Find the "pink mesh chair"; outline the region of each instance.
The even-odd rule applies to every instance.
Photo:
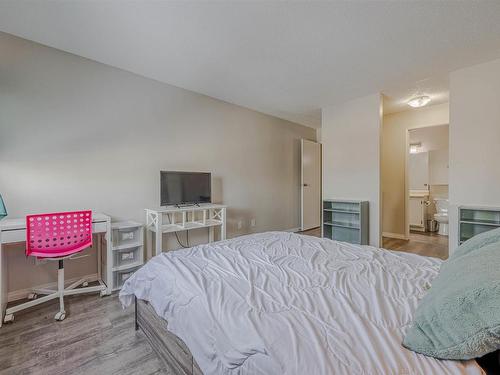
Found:
[[[88,287],[88,283],[84,278],[65,288],[64,281],[64,260],[72,255],[92,246],[92,211],[75,211],[49,214],[31,215],[26,216],[26,255],[59,261],[57,290],[45,289],[35,289],[29,296],[30,301],[13,307],[6,310],[5,321],[13,321],[15,312],[58,298],[60,303],[60,311],[55,315],[55,319],[60,321],[65,319],[64,296],[69,295],[85,293],[100,292],[104,290],[105,286],[101,281],[99,286]],[[82,284],[83,288],[76,288]],[[43,297],[37,298],[40,293]]]

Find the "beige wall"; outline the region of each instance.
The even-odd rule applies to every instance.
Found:
[[[447,102],[444,104],[436,105],[387,115],[383,117],[381,159],[382,216],[382,232],[404,236],[405,232],[405,173],[406,139],[408,129],[412,129],[445,124],[449,124],[449,106]]]
[[[88,208],[110,214],[115,219],[131,219],[143,221],[144,208],[159,206],[159,170],[211,171],[213,175],[214,200],[228,204],[228,236],[267,230],[285,230],[299,227],[300,169],[300,138],[315,139],[315,130],[155,81],[50,48],[0,33],[0,190],[6,201],[11,217],[19,217],[27,213]],[[9,289],[13,290],[55,280],[56,265],[28,266],[21,247],[8,247]],[[95,272],[95,257],[67,263],[69,277]],[[204,239],[206,231],[191,237],[194,244]],[[256,227],[249,227],[252,218],[256,219]],[[244,228],[237,230],[237,223],[241,220]]]
[[[450,187],[450,252],[456,248],[458,240],[457,206],[462,205],[475,205],[500,206],[500,170],[499,165],[500,151],[500,59],[453,72],[450,76]]]
[[[380,157],[381,109],[381,96],[376,94],[351,101],[337,106],[322,108],[322,125],[321,136],[323,147],[323,197],[327,199],[352,199],[369,201],[370,221],[369,230],[370,245],[379,246],[380,228],[380,212],[379,208],[380,194]]]
[[[409,139],[410,143],[421,143],[421,152],[426,152],[430,151],[448,149],[449,147],[449,126],[447,123],[446,125],[421,127],[413,129],[409,132]]]

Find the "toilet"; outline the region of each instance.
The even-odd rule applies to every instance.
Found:
[[[448,199],[444,198],[434,198],[435,208],[436,206],[436,212],[433,216],[434,220],[438,221],[438,234],[448,236],[449,231],[448,212]]]

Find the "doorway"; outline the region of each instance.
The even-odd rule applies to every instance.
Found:
[[[405,229],[409,242],[407,247],[417,246],[423,244],[433,257],[448,258],[448,186],[449,124],[441,125],[410,129],[407,130],[406,161],[406,187],[405,192],[406,196]]]
[[[301,231],[307,231],[320,228],[321,222],[321,144],[313,141],[302,139],[301,142],[301,225]]]
[[[387,249],[410,252],[444,259],[448,257],[448,236],[439,233],[435,215],[442,211],[436,207],[436,198],[448,198],[448,190],[449,107],[447,103],[423,108],[406,110],[401,112],[384,114],[382,127],[381,164],[382,247]],[[446,218],[440,219],[441,230],[446,229]]]

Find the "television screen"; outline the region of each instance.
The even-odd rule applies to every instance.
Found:
[[[160,180],[161,202],[161,206],[186,204],[211,203],[211,173],[161,171]]]

